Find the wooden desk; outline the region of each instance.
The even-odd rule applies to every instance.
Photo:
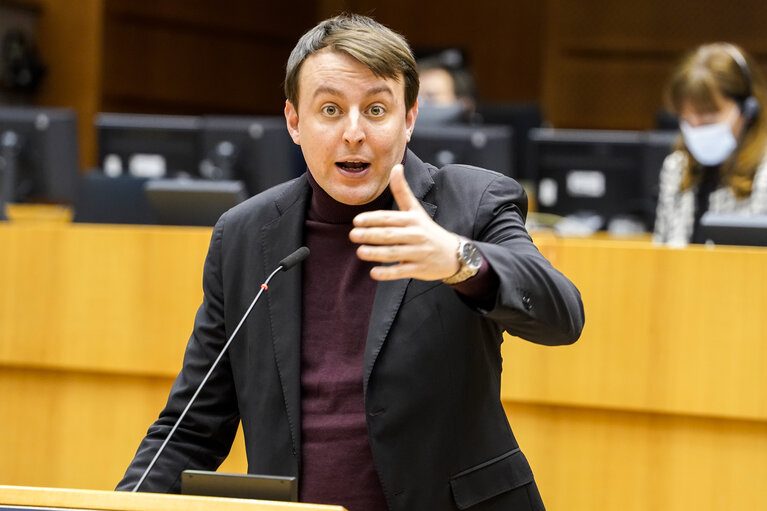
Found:
[[[213,508],[219,511],[347,511],[342,506],[336,506],[240,499],[141,493],[64,489],[8,486],[0,486],[0,505],[53,509],[67,509],[105,511],[208,511]]]
[[[766,509],[767,493],[760,489],[767,471],[767,250],[701,247],[678,250],[655,247],[647,242],[542,238],[536,242],[551,261],[580,287],[586,308],[586,329],[575,346],[550,348],[510,339],[504,344],[503,399],[516,435],[532,464],[549,510],[613,510]],[[123,473],[148,425],[156,418],[179,366],[201,293],[201,275],[210,229],[27,224],[0,224],[0,453],[0,483],[22,485],[111,489]],[[240,439],[223,469],[243,473],[246,465]]]
[[[767,472],[767,249],[691,247],[683,250],[655,247],[650,242],[540,239],[538,245],[548,258],[580,288],[586,309],[586,325],[581,339],[573,346],[552,349],[514,340],[504,344],[504,370],[502,396],[515,432],[533,467],[546,504],[552,509],[613,510],[767,509],[767,493],[761,488]]]
[[[12,485],[112,489],[122,476],[149,424],[157,417],[180,365],[186,341],[191,331],[195,311],[202,299],[201,274],[210,234],[209,228],[177,228],[29,223],[0,224],[0,411],[0,482]],[[244,449],[239,448],[229,457],[227,471],[245,472]]]

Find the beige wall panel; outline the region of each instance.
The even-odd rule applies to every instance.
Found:
[[[186,341],[192,329],[194,314],[202,299],[202,268],[211,232],[209,228],[177,228],[100,226],[82,224],[66,228],[32,223],[0,225],[0,283],[0,325],[0,358],[7,364],[59,367],[123,373],[175,376]]]
[[[603,510],[646,511],[651,509],[678,510],[767,509],[767,497],[762,482],[767,471],[767,423],[591,409],[525,404],[506,402],[506,410],[518,440],[531,463],[548,510]]]
[[[637,242],[607,242],[600,248],[595,241],[564,240],[539,243],[558,268],[575,282],[582,294],[586,310],[586,325],[581,339],[574,346],[553,349],[516,341],[505,343],[504,397],[558,403],[661,411],[767,420],[767,394],[759,383],[767,371],[767,316],[761,313],[767,306],[767,251],[756,249],[708,249],[700,247],[683,250],[660,248]]]

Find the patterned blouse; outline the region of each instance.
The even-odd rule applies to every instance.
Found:
[[[698,184],[684,191],[679,191],[687,156],[683,151],[676,151],[665,158],[660,175],[660,188],[656,219],[653,237],[653,242],[675,246],[685,246],[690,242],[693,233],[696,197]],[[709,196],[709,211],[720,213],[737,213],[745,215],[767,214],[767,155],[756,170],[751,196],[744,199],[737,199],[729,186],[723,186],[713,191]]]

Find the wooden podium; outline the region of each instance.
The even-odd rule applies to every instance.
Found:
[[[342,506],[319,505],[256,500],[143,493],[27,487],[15,486],[0,486],[0,509],[24,509],[28,507],[38,508],[116,511],[208,511],[212,509],[219,511],[346,511]]]

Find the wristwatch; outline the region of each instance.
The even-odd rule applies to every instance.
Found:
[[[450,285],[460,283],[477,274],[482,264],[482,257],[477,248],[471,241],[460,236],[458,236],[459,243],[457,251],[457,256],[460,266],[457,272],[453,275],[443,280],[443,282]]]

